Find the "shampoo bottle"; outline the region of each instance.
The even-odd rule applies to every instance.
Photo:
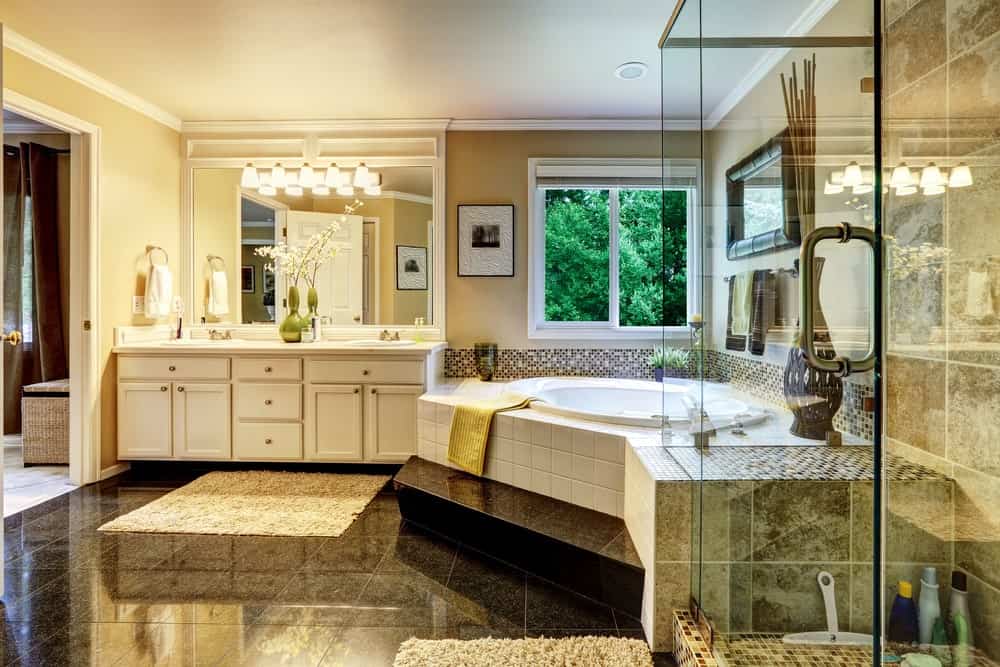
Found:
[[[889,618],[888,635],[888,640],[907,644],[916,642],[918,638],[918,620],[917,609],[912,598],[912,584],[908,581],[900,581],[898,585],[898,592],[893,602]]]
[[[941,613],[936,568],[927,566],[923,571],[918,603],[919,644],[924,645],[931,644],[934,625],[940,617]]]
[[[952,626],[956,631],[955,644],[960,645],[957,631],[958,625],[955,620],[960,616],[963,620],[963,638],[968,646],[973,646],[973,632],[968,604],[968,587],[966,573],[957,570],[952,572],[951,584],[952,590],[950,599],[949,616]]]

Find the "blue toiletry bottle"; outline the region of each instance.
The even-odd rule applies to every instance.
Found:
[[[898,592],[893,602],[889,618],[888,633],[888,640],[907,644],[914,643],[918,640],[918,618],[917,609],[912,597],[912,584],[908,581],[900,581],[898,585]]]

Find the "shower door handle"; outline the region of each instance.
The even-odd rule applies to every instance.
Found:
[[[876,355],[874,329],[877,324],[876,313],[871,309],[869,344],[868,350],[865,356],[857,360],[842,356],[837,356],[832,359],[821,358],[817,353],[815,345],[814,294],[818,294],[818,286],[814,286],[815,277],[814,264],[816,246],[823,240],[835,240],[843,245],[854,239],[864,241],[869,247],[874,266],[877,252],[875,235],[873,230],[863,227],[858,227],[843,222],[836,226],[816,228],[803,239],[800,254],[800,348],[809,366],[817,370],[834,373],[842,377],[855,373],[865,372],[874,368]]]

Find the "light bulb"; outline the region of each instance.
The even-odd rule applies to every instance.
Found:
[[[260,184],[260,180],[258,176],[257,169],[249,162],[243,169],[241,177],[241,187],[246,188],[258,188]]]
[[[911,171],[904,161],[893,169],[890,181],[890,187],[895,188],[905,187],[914,185],[914,179]]]
[[[907,196],[917,193],[917,187],[914,185],[899,186],[895,191],[896,195],[900,197]]]
[[[925,190],[925,195],[928,188],[943,186],[945,182],[938,167],[932,162],[923,168],[921,172],[920,187]]]
[[[970,168],[965,163],[961,163],[953,168],[951,172],[948,184],[950,188],[959,188],[971,186],[973,184],[973,180]]]
[[[354,173],[353,185],[356,187],[362,188],[369,185],[369,169],[362,161],[356,169]]]
[[[834,195],[841,194],[844,190],[844,186],[841,184],[832,182],[828,179],[824,185],[824,194],[829,195]]]
[[[841,170],[833,170],[830,175],[830,180],[831,184],[836,185],[843,185],[844,172]]]
[[[861,168],[858,163],[853,161],[845,168],[842,182],[845,187],[854,187],[862,184],[863,180],[863,174]]]
[[[286,184],[286,175],[284,167],[279,162],[271,169],[271,185],[277,188],[284,188]]]
[[[328,187],[338,187],[340,184],[340,170],[336,164],[331,164],[326,171],[325,179],[325,185]]]
[[[293,170],[286,170],[285,177],[285,187],[286,189],[291,186],[299,186],[299,176],[297,172]]]
[[[312,194],[318,196],[326,196],[330,194],[330,188],[323,183],[318,182],[312,186]]]
[[[298,177],[299,183],[303,188],[312,188],[315,183],[315,174],[313,169],[307,162],[300,168]]]
[[[945,186],[939,184],[937,185],[931,185],[922,188],[922,191],[925,196],[933,196],[943,194],[945,191]]]
[[[303,196],[303,188],[298,185],[287,185],[285,189],[285,194],[292,196]]]

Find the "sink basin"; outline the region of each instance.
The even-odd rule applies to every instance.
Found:
[[[246,341],[239,339],[222,340],[200,339],[186,339],[174,339],[161,343],[165,346],[215,346],[238,345]]]
[[[346,345],[360,347],[403,347],[415,345],[415,341],[411,340],[396,340],[388,341],[376,339],[359,339],[346,342]]]

